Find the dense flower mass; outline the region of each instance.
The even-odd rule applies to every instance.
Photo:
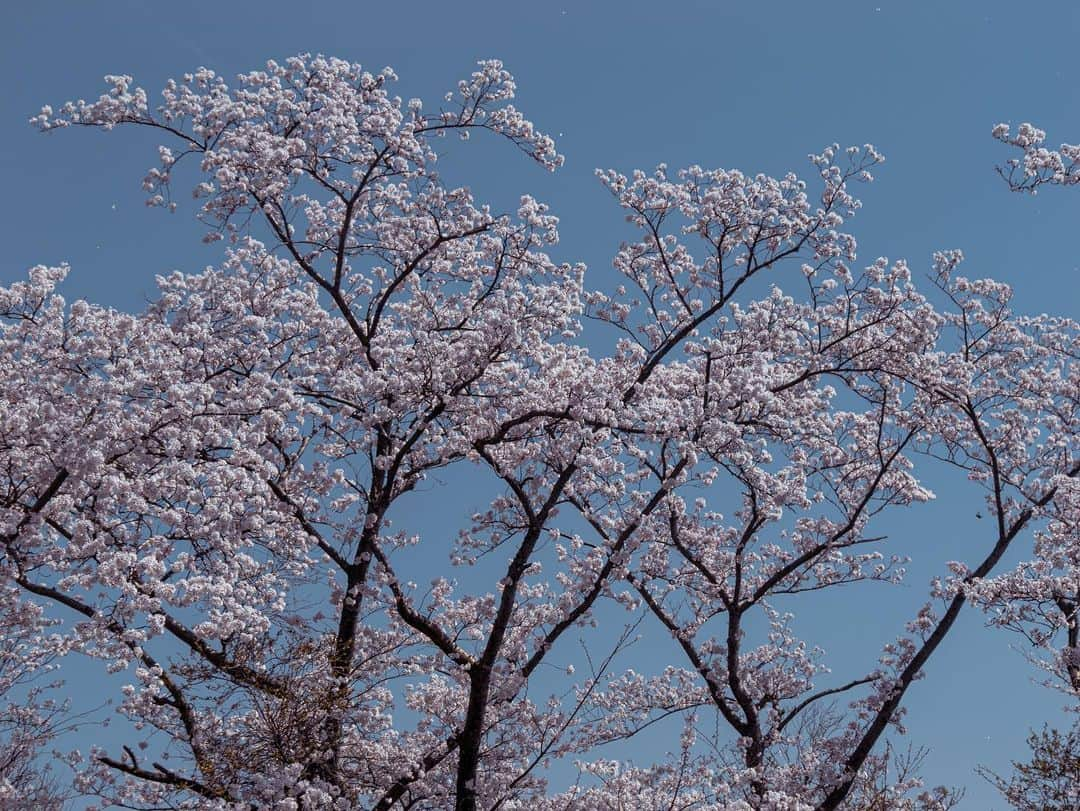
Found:
[[[528,195],[514,212],[496,213],[435,173],[440,138],[487,131],[551,171],[563,163],[554,143],[513,106],[514,81],[498,61],[484,61],[436,110],[391,95],[394,73],[303,55],[227,82],[205,68],[167,85],[157,106],[124,75],[99,100],[46,108],[32,122],[40,128],[142,126],[165,140],[144,184],[151,205],[172,206],[181,162],[198,163],[193,190],[209,240],[225,240],[220,264],[200,274],[160,277],[157,301],[136,316],[59,295],[67,269],[41,267],[0,292],[0,594],[6,644],[0,666],[56,661],[76,650],[115,675],[131,743],[92,751],[78,767],[78,789],[124,807],[195,809],[688,809],[800,811],[846,808],[947,809],[955,800],[947,790],[923,791],[912,770],[894,767],[886,733],[902,723],[903,699],[969,599],[989,607],[1003,626],[1036,625],[1069,690],[1080,691],[1077,621],[1080,329],[1064,318],[1014,316],[1006,285],[959,276],[959,252],[937,255],[934,287],[919,292],[906,263],[878,258],[860,270],[848,222],[861,206],[853,191],[884,158],[870,146],[813,154],[809,180],[701,168],[598,174],[636,234],[616,249],[612,290],[587,289],[582,266],[552,260],[558,220]],[[791,611],[805,593],[903,577],[905,545],[889,547],[875,530],[881,513],[933,498],[916,473],[924,458],[942,460],[986,489],[986,520],[973,528],[972,560],[949,563],[917,614],[869,672],[831,675],[825,653],[799,637]],[[1043,157],[1038,132],[995,133],[1024,151],[1023,178],[1069,182],[1075,156]],[[467,518],[428,494],[449,476],[469,478],[486,506]],[[647,673],[628,668],[623,653],[642,632],[666,638],[669,659]],[[651,762],[621,758],[619,745],[647,727],[657,735]],[[427,508],[446,510],[430,537],[395,528],[394,522]],[[1021,536],[1036,537],[1035,555],[1010,574],[995,566]],[[607,352],[581,339],[586,320],[613,337]]]

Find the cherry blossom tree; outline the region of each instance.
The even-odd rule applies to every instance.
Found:
[[[1013,773],[1006,779],[988,769],[980,769],[980,774],[997,788],[1011,807],[1018,809],[1040,809],[1044,811],[1066,811],[1076,807],[1080,799],[1080,732],[1076,727],[1064,733],[1045,727],[1039,732],[1032,732],[1027,739],[1032,758],[1026,762],[1013,761]]]
[[[67,798],[59,778],[48,759],[49,749],[60,735],[73,726],[68,716],[69,704],[58,697],[60,684],[48,680],[64,647],[57,638],[51,638],[47,631],[51,623],[44,618],[40,607],[21,599],[17,589],[8,585],[0,597],[0,614],[3,618],[3,635],[0,639],[0,805],[14,811],[59,811]]]
[[[969,586],[969,592],[987,612],[992,624],[1021,634],[1027,643],[1024,653],[1046,675],[1045,683],[1071,696],[1070,709],[1077,709],[1080,696],[1080,508],[1080,489],[1075,476],[1061,478],[1052,500],[1045,505],[1049,521],[1035,536],[1031,555],[1012,570],[992,578],[976,581]],[[998,170],[1013,191],[1035,193],[1044,185],[1071,186],[1077,182],[1080,147],[1064,143],[1055,151],[1045,148],[1046,133],[1031,124],[1023,122],[1014,134],[1006,124],[998,124],[993,131],[994,138],[1020,151],[1020,157],[1010,159]],[[1074,336],[1058,335],[1047,339],[1050,343],[1063,339],[1056,350],[1076,356],[1077,346]],[[1076,426],[1065,421],[1052,430],[1062,437],[1075,436]],[[1073,401],[1077,397],[1075,376],[1065,382],[1073,387]],[[1046,432],[1043,438],[1060,444],[1062,440]]]
[[[442,137],[502,139],[549,171],[563,163],[554,143],[513,106],[514,82],[499,62],[486,61],[434,110],[390,94],[394,73],[306,55],[239,77],[233,87],[206,68],[167,84],[157,107],[124,75],[99,100],[46,108],[32,122],[41,128],[141,126],[165,140],[144,182],[151,206],[175,207],[173,187],[189,168],[207,241],[224,241],[221,263],[201,273],[159,278],[159,297],[138,316],[60,296],[67,268],[38,268],[0,293],[0,441],[2,575],[12,611],[43,612],[65,624],[32,652],[79,652],[116,676],[131,742],[92,751],[78,774],[79,790],[133,808],[587,808],[834,809],[842,807],[949,808],[949,791],[922,792],[909,770],[888,771],[887,732],[902,733],[903,700],[970,598],[990,600],[988,577],[1018,537],[1064,538],[1077,507],[1077,324],[1060,318],[1013,316],[1006,285],[959,276],[959,253],[939,253],[928,290],[920,293],[905,262],[879,259],[860,269],[847,223],[861,205],[852,192],[883,158],[869,146],[812,155],[811,181],[699,168],[599,174],[633,233],[615,252],[612,290],[586,288],[582,265],[556,263],[557,218],[527,195],[514,213],[497,213],[435,172]],[[906,547],[878,532],[882,514],[933,498],[915,473],[932,456],[986,489],[988,516],[971,562],[950,561],[912,621],[864,672],[832,677],[823,652],[799,635],[796,609],[819,592],[871,580],[886,588],[902,578]],[[424,491],[449,476],[472,477],[486,506],[463,519],[449,507],[433,532],[394,528],[431,502]],[[626,651],[642,632],[666,638],[671,660],[647,672],[627,668]],[[622,743],[643,731],[673,730],[650,763],[619,759]],[[582,339],[587,320],[609,344]]]

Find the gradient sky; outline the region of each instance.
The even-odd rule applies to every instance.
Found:
[[[68,262],[74,267],[64,293],[136,311],[153,292],[153,275],[178,269],[193,272],[217,261],[220,248],[201,246],[190,204],[174,215],[144,208],[139,179],[154,161],[156,141],[142,133],[61,132],[42,137],[25,123],[43,104],[100,94],[105,73],[131,73],[153,96],[166,78],[205,64],[227,77],[302,51],[319,52],[360,62],[371,70],[390,64],[401,77],[396,93],[435,101],[481,58],[501,58],[518,79],[520,108],[557,139],[567,165],[553,176],[514,156],[447,142],[457,166],[452,177],[502,209],[527,192],[549,203],[563,221],[556,259],[587,262],[595,287],[609,278],[611,256],[625,233],[622,214],[592,175],[595,167],[650,168],[660,163],[809,174],[805,156],[829,143],[873,143],[888,156],[875,184],[861,192],[865,207],[852,225],[864,264],[879,256],[907,259],[917,275],[927,269],[932,250],[960,247],[967,255],[966,276],[993,276],[1014,284],[1016,310],[1077,316],[1080,302],[1080,193],[1052,189],[1036,197],[1010,195],[992,168],[1007,155],[989,136],[993,123],[1033,121],[1049,131],[1051,143],[1080,140],[1076,44],[1080,29],[1080,4],[1000,2],[779,1],[535,2],[288,3],[274,0],[177,4],[38,0],[8,4],[0,37],[0,63],[9,80],[0,100],[0,174],[8,184],[0,203],[4,255],[0,284],[18,280],[32,264]],[[1004,807],[972,770],[980,763],[1001,770],[1024,753],[1027,727],[1066,723],[1060,696],[1032,683],[1033,672],[1014,648],[1021,640],[982,628],[981,616],[969,610],[909,694],[910,741],[933,749],[923,773],[929,782],[968,786],[962,810]],[[907,585],[886,596],[881,588],[839,591],[799,617],[799,626],[853,667],[869,667],[881,642],[895,636],[922,601],[926,582],[948,559],[970,559],[985,543],[972,519],[981,502],[976,490],[938,487],[938,503],[892,520],[887,531],[914,560]],[[88,672],[80,684],[88,695],[104,688]]]

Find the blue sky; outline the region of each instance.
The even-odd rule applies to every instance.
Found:
[[[805,156],[829,143],[873,143],[887,156],[853,226],[864,263],[878,256],[907,259],[917,274],[928,268],[932,250],[960,247],[967,254],[966,274],[1002,278],[1016,287],[1016,310],[1078,315],[1080,264],[1076,241],[1080,194],[1051,190],[1033,198],[1009,194],[992,168],[1007,155],[988,135],[994,122],[1032,120],[1049,131],[1051,143],[1080,140],[1080,75],[1075,53],[1080,14],[1076,3],[825,1],[532,2],[288,3],[277,1],[186,4],[38,0],[6,7],[0,62],[9,80],[0,100],[0,171],[8,190],[0,199],[0,227],[5,248],[0,283],[14,281],[34,264],[69,262],[74,270],[65,293],[139,310],[159,272],[198,270],[217,261],[219,248],[201,246],[189,205],[173,215],[143,207],[139,179],[154,160],[154,141],[137,133],[62,132],[43,137],[24,123],[43,104],[99,95],[105,73],[130,73],[153,94],[166,78],[205,64],[228,77],[300,51],[320,52],[398,71],[400,95],[437,99],[480,58],[501,58],[518,78],[520,107],[556,139],[568,162],[553,176],[524,161],[452,143],[454,180],[469,183],[481,198],[505,209],[526,191],[549,203],[562,220],[558,259],[589,264],[591,285],[603,285],[623,230],[622,215],[593,176],[593,168],[648,169],[661,162],[809,174]],[[1031,683],[1032,672],[1011,645],[1020,640],[984,629],[970,610],[912,691],[907,722],[912,742],[933,747],[926,778],[969,787],[963,810],[1003,807],[972,770],[979,762],[1000,769],[1022,754],[1028,726],[1064,722],[1059,696]],[[888,531],[916,559],[906,586],[883,601],[878,590],[844,591],[801,619],[828,649],[874,651],[919,607],[926,580],[951,558],[968,559],[979,546],[968,533],[980,499],[974,490],[944,487],[936,504],[894,521]]]

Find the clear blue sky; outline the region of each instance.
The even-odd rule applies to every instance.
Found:
[[[177,269],[193,272],[217,260],[218,250],[200,245],[190,206],[175,215],[143,208],[139,179],[154,159],[153,140],[80,131],[41,136],[24,123],[42,104],[98,95],[105,73],[130,73],[153,94],[166,78],[204,64],[227,76],[300,51],[320,52],[399,72],[401,95],[436,99],[479,58],[502,58],[519,81],[521,108],[557,138],[568,163],[553,176],[512,158],[490,167],[479,150],[460,156],[478,196],[505,208],[526,191],[546,201],[563,219],[558,259],[587,262],[595,285],[603,283],[622,232],[622,215],[592,176],[594,167],[631,168],[695,163],[774,173],[806,170],[805,155],[831,142],[876,144],[887,156],[854,227],[862,259],[905,257],[917,271],[925,268],[934,249],[959,248],[968,256],[967,275],[992,275],[1015,285],[1017,309],[1077,316],[1080,299],[1080,194],[1052,190],[1034,198],[1010,195],[992,169],[1005,155],[988,134],[996,121],[1034,121],[1048,130],[1052,142],[1080,139],[1079,4],[869,0],[602,2],[535,2],[287,3],[275,0],[181,4],[36,0],[5,7],[0,58],[8,83],[0,99],[3,194],[0,218],[5,255],[0,282],[14,281],[32,264],[69,262],[75,269],[65,292],[133,310],[153,291],[153,275]],[[978,763],[1001,769],[1023,752],[1026,730],[1047,720],[1064,724],[1060,697],[1030,683],[1033,673],[1010,646],[1020,640],[982,629],[980,616],[970,611],[910,694],[910,740],[933,748],[927,779],[969,786],[963,809],[1001,808],[992,791],[972,773]],[[949,558],[970,559],[978,541],[968,535],[979,499],[973,490],[944,488],[937,504],[889,525],[890,534],[916,559],[906,587],[884,600],[879,590],[852,590],[799,622],[830,650],[855,650],[840,663],[861,664],[918,608],[927,579]]]

